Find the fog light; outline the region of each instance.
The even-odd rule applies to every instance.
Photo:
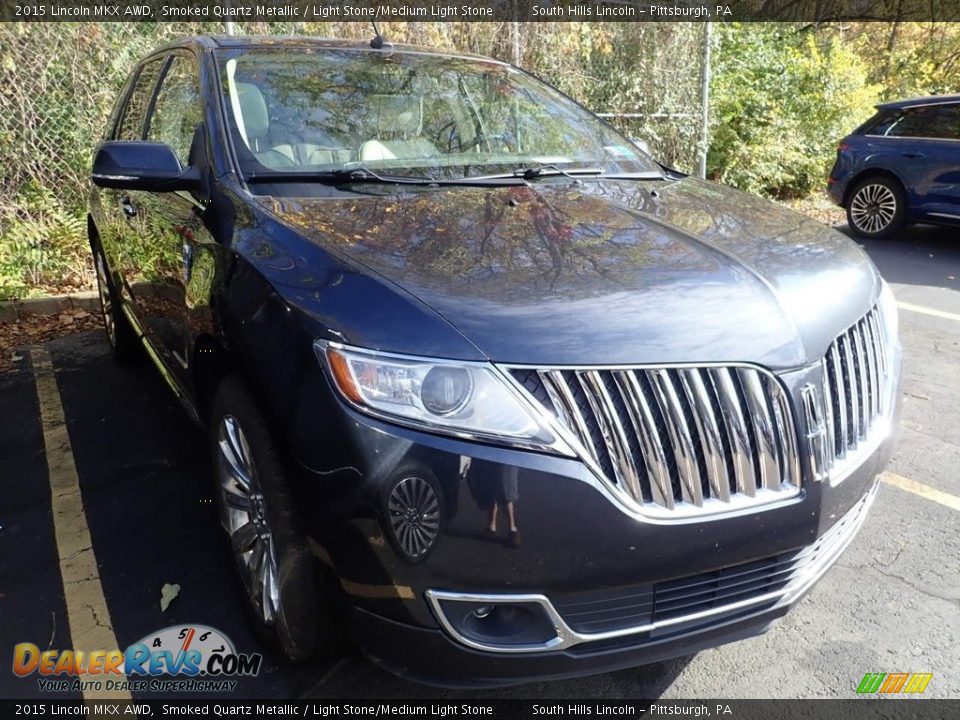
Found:
[[[442,627],[457,640],[474,648],[516,652],[547,650],[562,642],[557,627],[546,610],[540,597],[503,595],[499,596],[462,595],[428,590],[427,595]]]

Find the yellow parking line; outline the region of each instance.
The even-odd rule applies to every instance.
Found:
[[[908,303],[898,302],[897,304],[898,308],[909,311],[932,316],[956,321],[960,321],[960,314],[944,311]]]
[[[960,497],[942,491],[925,484],[907,478],[891,472],[885,472],[880,476],[883,482],[954,510],[960,511]]]
[[[41,348],[32,348],[31,353],[47,463],[56,543],[70,629],[71,648],[87,653],[94,650],[114,650],[118,647],[104,595],[84,509],[79,481],[56,378],[49,353]],[[129,692],[128,691],[83,690],[85,700],[119,699],[131,699]],[[84,680],[107,679],[88,675]]]

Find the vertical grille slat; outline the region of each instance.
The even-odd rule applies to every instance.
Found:
[[[697,431],[699,436],[707,474],[708,485],[711,497],[727,502],[730,497],[730,486],[724,454],[724,450],[719,428],[713,409],[713,405],[699,369],[680,370],[681,383],[693,413]]]
[[[667,514],[717,512],[797,495],[801,481],[797,443],[790,401],[777,378],[753,366],[535,370],[542,387],[530,382],[529,369],[513,371],[526,389],[548,411],[554,414],[567,435],[588,462],[615,490],[645,510]]]
[[[622,424],[599,371],[586,371],[577,374],[595,417],[599,424],[616,476],[617,483],[625,484],[631,495],[638,498],[642,496],[637,462],[634,457],[626,431]]]
[[[866,348],[867,366],[871,393],[870,418],[871,423],[881,414],[880,401],[882,391],[879,370],[879,360],[877,356],[878,346],[869,321],[866,319],[861,321],[863,335]]]
[[[703,505],[703,495],[695,448],[690,428],[688,424],[669,370],[659,369],[652,372],[650,378],[661,411],[667,422],[667,430],[680,476],[681,496],[682,501],[699,507]]]
[[[587,447],[592,447],[593,443],[587,424],[586,419],[581,412],[561,371],[552,371],[541,374],[548,393],[554,405],[558,408],[561,415],[560,419],[565,425],[576,434],[580,443]]]
[[[711,379],[720,402],[733,459],[736,487],[737,491],[751,497],[756,495],[756,478],[754,470],[752,443],[734,383],[732,370],[725,368],[710,369]]]
[[[788,399],[784,393],[769,393],[772,400],[773,413],[777,442],[780,448],[781,476],[785,483],[799,486],[801,482],[801,473],[799,465],[799,456],[794,429],[790,420],[792,416]]]
[[[824,477],[839,463],[845,461],[868,441],[877,422],[888,413],[890,400],[890,359],[887,354],[887,339],[878,308],[874,306],[870,312],[837,337],[830,346],[821,365],[823,374],[821,386],[827,436],[832,439],[831,447],[834,451],[824,459],[825,465],[815,469],[819,477]]]
[[[870,422],[870,414],[869,410],[870,396],[866,364],[866,353],[858,322],[850,331],[853,338],[854,361],[857,373],[855,381],[859,388],[859,396],[860,402],[858,407],[859,419],[859,431],[858,440],[865,440]]]
[[[651,479],[650,492],[654,503],[669,509],[674,508],[674,498],[668,461],[660,436],[656,431],[656,426],[650,406],[635,373],[631,371],[620,371],[613,373],[616,384],[627,408],[631,423],[639,441],[647,475]]]
[[[760,471],[760,482],[762,487],[772,490],[778,490],[781,482],[779,452],[776,442],[771,414],[767,404],[767,397],[756,371],[750,370],[741,370],[738,374],[744,391],[756,445],[756,455]]]
[[[836,454],[838,432],[833,400],[834,396],[833,389],[833,379],[830,369],[830,364],[828,361],[829,354],[821,361],[822,375],[822,381],[821,396],[824,400],[823,407],[827,437],[827,446],[830,457]]]
[[[845,442],[848,449],[855,447],[860,434],[859,409],[859,397],[858,384],[854,362],[854,352],[851,346],[850,332],[848,331],[839,340],[841,347],[841,360],[843,368],[843,377],[847,400],[847,413],[849,421],[849,432]]]
[[[885,380],[889,376],[888,359],[885,350],[888,340],[878,313],[875,308],[867,317],[868,322],[875,340],[875,347],[879,360],[879,367],[880,373]]]
[[[841,355],[838,341],[831,346],[828,356],[831,373],[830,381],[836,395],[830,399],[837,414],[837,429],[835,454],[839,457],[845,457],[848,444],[848,422],[846,385],[841,364]]]

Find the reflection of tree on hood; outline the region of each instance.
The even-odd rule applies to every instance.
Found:
[[[637,215],[579,187],[545,184],[504,188],[493,191],[482,189],[432,190],[408,194],[402,197],[368,197],[341,201],[277,200],[287,221],[320,234],[331,244],[349,245],[350,253],[362,259],[364,253],[376,253],[378,260],[424,276],[437,276],[461,284],[479,297],[493,297],[538,286],[562,291],[568,279],[577,278],[577,293],[584,294],[591,286],[598,292],[609,292],[611,284],[626,283],[620,268],[655,262],[654,254],[673,253],[673,262],[682,261],[683,245],[661,242],[659,232]],[[585,277],[596,282],[583,284]]]

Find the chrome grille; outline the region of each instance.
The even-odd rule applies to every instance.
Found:
[[[796,437],[788,398],[779,381],[771,374],[754,367],[671,367],[636,369],[511,369],[514,378],[557,419],[586,462],[622,497],[645,512],[673,517],[727,511],[788,498],[799,493],[800,477]]]
[[[833,341],[822,362],[822,387],[823,407],[822,430],[816,432],[821,419],[808,417],[807,421],[813,430],[810,434],[812,443],[817,477],[822,478],[839,463],[863,448],[872,446],[872,437],[879,421],[889,415],[890,392],[893,379],[887,350],[888,344],[879,310],[877,306]]]

